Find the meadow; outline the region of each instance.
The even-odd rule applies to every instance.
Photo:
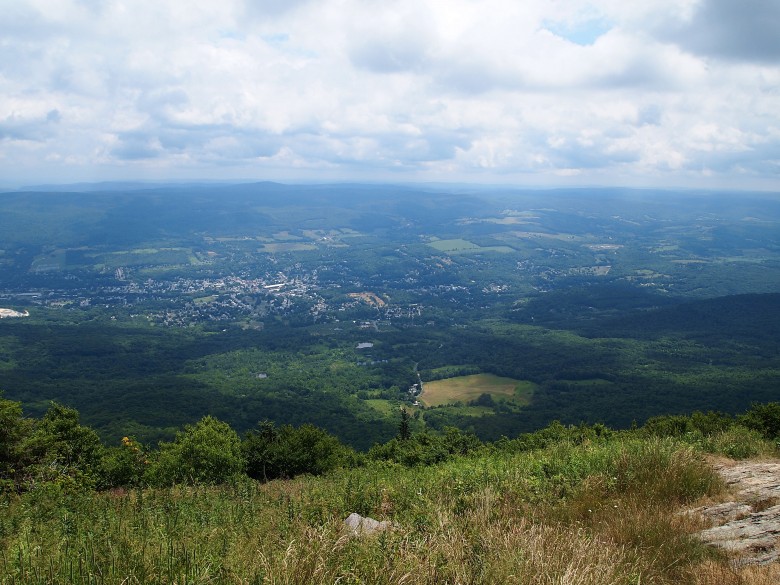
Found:
[[[725,556],[699,542],[692,533],[703,527],[695,518],[677,513],[683,507],[718,498],[725,488],[696,449],[673,439],[645,439],[612,437],[579,443],[563,440],[529,452],[485,451],[432,466],[408,468],[382,461],[353,469],[336,470],[322,477],[307,476],[262,484],[244,478],[215,487],[181,485],[162,489],[118,489],[101,493],[68,489],[52,483],[20,496],[5,494],[0,519],[0,582],[5,584],[50,583],[121,583],[416,584],[530,584],[633,585],[639,583],[709,585],[767,585],[779,576],[776,567],[734,569]],[[392,522],[392,529],[378,534],[354,536],[342,522],[352,512]]]
[[[520,405],[527,404],[531,398],[535,386],[532,382],[497,376],[492,374],[474,374],[466,376],[460,376],[423,383],[423,391],[418,398],[426,407],[439,406],[460,402],[465,403],[479,399],[481,395],[486,394],[497,400],[506,400]]]
[[[451,254],[463,254],[487,252],[496,252],[505,253],[514,252],[513,248],[506,246],[482,246],[464,239],[448,239],[446,240],[438,240],[430,242],[428,245],[439,251]]]

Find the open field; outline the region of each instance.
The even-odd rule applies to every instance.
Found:
[[[198,262],[190,248],[176,247],[166,247],[162,248],[140,248],[93,255],[88,253],[85,257],[92,257],[96,267],[98,266],[112,269],[120,267],[135,266],[151,266],[190,265]]]
[[[286,252],[309,251],[317,249],[315,245],[310,243],[296,242],[278,242],[276,243],[269,243],[262,245],[264,246],[257,251],[261,252],[276,253]]]
[[[467,253],[496,252],[513,252],[512,248],[508,246],[480,246],[474,243],[464,239],[448,239],[444,240],[429,241],[428,245],[439,251],[450,254]]]
[[[419,400],[427,406],[438,406],[459,401],[466,402],[476,399],[483,394],[489,394],[495,399],[500,398],[507,399],[513,402],[523,404],[528,403],[536,385],[531,382],[496,376],[491,374],[475,374],[424,383],[424,391],[419,395]]]
[[[64,269],[66,265],[66,250],[62,249],[58,249],[47,254],[41,254],[34,259],[31,265],[31,270],[34,272],[59,271]]]
[[[366,292],[354,293],[350,293],[347,295],[351,298],[363,301],[367,304],[380,308],[385,306],[386,302],[375,293],[370,291]]]
[[[581,241],[583,237],[568,233],[554,233],[530,231],[512,231],[501,235],[504,236],[511,236],[522,239],[528,239],[532,240],[537,239],[546,239],[562,241]]]
[[[205,305],[213,302],[218,299],[218,295],[210,295],[194,298],[193,301],[195,305]]]

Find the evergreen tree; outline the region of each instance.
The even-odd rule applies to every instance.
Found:
[[[399,438],[402,440],[407,440],[411,437],[410,424],[409,425],[410,416],[408,412],[405,407],[401,407],[401,420],[399,426]]]

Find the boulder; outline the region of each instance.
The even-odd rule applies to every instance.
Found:
[[[714,466],[734,497],[733,501],[700,507],[690,511],[703,517],[714,526],[700,532],[700,537],[705,543],[719,548],[731,554],[736,565],[762,565],[780,561],[780,517],[780,461],[748,461],[722,462]]]
[[[392,527],[392,523],[388,521],[378,521],[369,517],[363,517],[356,513],[352,513],[343,521],[353,534],[358,535],[368,535],[390,529]]]

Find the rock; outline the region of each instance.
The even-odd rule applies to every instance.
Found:
[[[721,525],[731,521],[743,519],[751,514],[754,510],[750,505],[740,502],[726,502],[726,503],[704,506],[690,510],[688,513],[700,515],[716,525]]]
[[[351,531],[356,535],[369,535],[378,532],[390,529],[392,527],[392,523],[388,521],[378,521],[369,517],[363,517],[356,513],[352,513],[346,518],[344,522]]]
[[[745,518],[732,520],[722,525],[704,530],[700,534],[703,541],[734,554],[738,557],[739,564],[765,564],[776,561],[780,556],[777,546],[778,538],[780,538],[780,506],[774,506],[763,511],[752,513]]]
[[[734,463],[722,463],[715,466],[716,471],[735,494],[735,501],[697,508],[689,512],[700,515],[716,525],[699,533],[704,542],[733,554],[737,565],[763,565],[780,560],[780,505],[776,505],[780,497],[780,462],[743,461]]]
[[[772,462],[744,461],[731,465],[719,465],[715,468],[728,486],[736,487],[740,496],[758,498],[780,497],[780,463]]]

